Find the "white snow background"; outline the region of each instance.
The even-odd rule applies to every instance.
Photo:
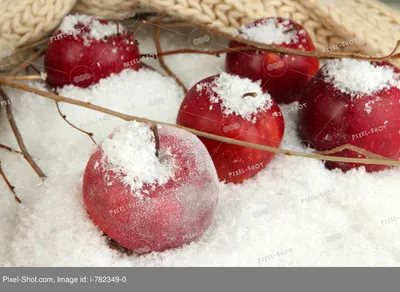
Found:
[[[4,182],[0,179],[0,266],[397,266],[400,262],[400,240],[397,234],[400,230],[399,168],[370,174],[362,169],[345,173],[326,170],[322,161],[278,155],[260,174],[238,185],[220,183],[220,198],[213,224],[201,239],[181,248],[139,256],[127,256],[109,248],[101,232],[87,216],[82,199],[82,176],[92,148],[92,142],[88,137],[69,126],[58,114],[54,101],[24,92],[7,88],[7,93],[15,100],[13,108],[16,121],[29,151],[48,177],[43,184],[22,156],[0,149],[1,166],[24,204],[17,204]],[[171,78],[146,70],[138,72],[125,70],[119,74],[109,77],[91,88],[85,89],[68,86],[60,91],[60,95],[86,101],[128,114],[174,123],[184,93]],[[204,78],[224,70],[225,55],[218,57],[194,54],[165,56],[167,63],[188,88]],[[87,109],[66,104],[59,105],[69,121],[93,133],[96,141],[101,141],[115,128],[123,125],[125,121]],[[297,111],[288,111],[294,104],[282,107],[285,112],[285,134],[282,147],[287,149],[311,151],[302,146],[296,132]],[[162,50],[168,50],[189,47],[195,28],[182,30],[174,29],[162,30]],[[19,149],[6,118],[4,108],[1,108],[0,122],[1,142]],[[152,27],[147,26],[138,36],[141,54],[155,52]],[[213,37],[213,49],[220,49],[227,46],[226,41]],[[46,91],[44,82],[27,82],[32,85]],[[147,60],[150,65],[160,69],[156,60]]]

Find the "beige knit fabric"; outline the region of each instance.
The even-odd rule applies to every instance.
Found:
[[[280,16],[290,18],[303,25],[309,32],[319,49],[329,49],[361,52],[382,55],[390,52],[400,37],[400,17],[399,13],[373,0],[77,0],[0,0],[0,50],[3,45],[18,47],[38,39],[48,34],[57,26],[64,15],[71,11],[117,19],[125,12],[134,12],[139,6],[146,7],[175,16],[196,24],[202,25],[225,32],[232,32],[241,25],[263,17],[274,16]],[[338,44],[343,44],[338,47],[333,46]]]

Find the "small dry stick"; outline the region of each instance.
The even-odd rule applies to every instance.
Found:
[[[362,60],[373,61],[382,61],[400,58],[400,54],[395,54],[400,47],[400,40],[398,40],[395,47],[391,53],[387,56],[377,57],[369,56],[357,53],[336,52],[314,51],[305,51],[294,49],[279,47],[273,45],[269,45],[259,42],[252,41],[241,37],[235,37],[227,33],[219,32],[214,29],[206,28],[215,34],[229,39],[237,42],[246,44],[250,46],[258,47],[270,52],[293,55],[313,57],[322,59],[325,58],[350,58]]]
[[[0,176],[2,177],[9,189],[12,193],[13,194],[15,199],[18,203],[22,203],[23,202],[19,199],[14,190],[15,189],[14,186],[11,185],[4,172],[1,165],[1,160],[0,162]]]
[[[19,48],[15,51],[16,54],[26,50],[34,48],[46,43],[49,41],[49,38],[45,38],[43,39],[38,41],[27,45]]]
[[[31,68],[38,74],[39,74],[40,76],[41,72],[37,67],[32,64],[30,64],[30,66],[28,68],[30,67]]]
[[[23,71],[28,67],[35,61],[43,55],[46,49],[46,47],[45,47],[43,48],[42,48],[38,51],[30,55],[27,60],[25,60],[18,66],[7,75],[14,76]]]
[[[164,72],[160,72],[151,66],[143,62],[141,62],[140,65],[145,68],[158,72],[162,75],[166,75],[165,74]]]
[[[14,76],[9,75],[5,76],[2,76],[2,78],[7,78],[13,80],[38,80],[42,79],[42,76],[40,75],[30,75],[18,76]]]
[[[144,26],[144,25],[149,24],[154,24],[160,21],[166,17],[167,15],[164,13],[159,16],[149,21],[147,20],[142,20],[142,22],[139,26],[134,32],[135,36]]]
[[[7,150],[14,153],[22,154],[23,153],[10,147],[3,144],[0,144],[0,148]]]
[[[59,106],[58,102],[55,102],[56,104],[57,109],[59,114],[67,124],[68,124],[75,129],[89,136],[89,137],[95,145],[96,143],[96,142],[93,137],[93,133],[85,131],[77,127],[70,122],[66,119],[67,116],[62,113]]]
[[[236,47],[233,49],[230,48],[212,51],[204,50],[186,49],[182,49],[167,51],[162,52],[155,54],[142,54],[141,57],[142,58],[148,57],[156,55],[158,57],[171,55],[180,54],[203,54],[219,56],[221,54],[233,52],[255,51],[260,51],[260,49],[256,47],[248,46],[243,46],[239,47]]]
[[[160,55],[158,59],[161,66],[167,73],[169,75],[173,78],[174,78],[177,83],[183,88],[185,93],[187,93],[188,90],[187,89],[181,81],[172,71],[166,64],[162,56],[161,57]],[[154,26],[154,39],[157,51],[157,55],[162,52],[160,41],[160,28],[156,26],[155,28]]]
[[[13,115],[11,104],[7,104],[6,107],[7,117],[10,124],[12,130],[16,138],[18,144],[23,154],[22,154],[27,161],[31,166],[37,174],[43,180],[47,177],[36,163],[28,151],[23,141],[22,135],[21,134],[18,128]],[[10,100],[6,93],[0,87],[0,94],[3,100],[9,103]]]
[[[202,137],[230,144],[235,145],[257,149],[283,155],[317,159],[321,160],[341,162],[384,165],[391,166],[400,166],[400,161],[384,158],[386,159],[367,159],[359,158],[341,157],[321,155],[314,153],[305,153],[278,148],[242,141],[208,133],[185,127],[179,125],[161,122],[139,117],[129,115],[118,112],[86,102],[81,101],[61,96],[51,93],[42,91],[38,89],[24,85],[5,78],[0,78],[0,83],[18,89],[27,91],[52,100],[76,105],[82,107],[88,108],[117,117],[127,121],[135,121],[144,123],[164,125],[183,129],[196,135]]]

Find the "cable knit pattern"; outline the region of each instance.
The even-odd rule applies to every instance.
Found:
[[[319,49],[327,49],[337,44],[344,43],[349,40],[353,40],[356,44],[340,46],[340,50],[382,55],[390,53],[400,36],[400,17],[399,13],[374,0],[77,0],[0,0],[0,43],[18,47],[43,37],[47,35],[57,27],[63,16],[71,11],[92,15],[97,15],[112,19],[118,19],[125,12],[134,12],[140,6],[167,13],[193,23],[221,31],[231,33],[241,25],[263,17],[276,16],[290,18],[303,25],[308,31]]]

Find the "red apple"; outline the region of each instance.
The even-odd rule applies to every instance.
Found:
[[[284,129],[284,122],[278,106],[267,93],[263,92],[260,86],[260,82],[253,82],[249,79],[225,73],[209,77],[201,81],[189,90],[181,105],[177,119],[178,124],[187,127],[217,135],[235,139],[273,147],[278,147],[282,141]],[[253,176],[265,167],[275,157],[273,153],[246,147],[228,144],[200,137],[211,156],[217,171],[219,179],[226,182],[240,183]]]
[[[397,160],[399,156],[400,132],[400,108],[399,69],[388,63],[373,63],[362,61],[345,59],[331,61],[320,70],[313,80],[309,82],[302,95],[300,103],[307,102],[307,107],[299,112],[299,134],[301,139],[320,151],[329,150],[347,144],[353,145],[382,156]],[[349,163],[326,162],[327,168],[339,168],[345,171],[357,167],[364,166],[368,172],[381,170],[388,167],[380,165],[369,165]],[[350,150],[344,150],[333,155],[356,158],[366,158],[365,156]]]
[[[156,145],[154,135],[148,124],[133,122],[115,132],[102,142],[91,156],[86,167],[83,183],[83,195],[86,208],[93,221],[110,237],[122,246],[139,254],[179,247],[200,238],[211,224],[217,203],[219,190],[217,175],[211,159],[204,146],[195,135],[180,129],[164,126],[158,126],[159,148],[159,155],[156,157]]]
[[[46,82],[54,87],[61,87],[70,84],[84,88],[96,83],[101,79],[109,76],[113,73],[118,73],[126,68],[131,68],[138,71],[140,64],[140,56],[137,43],[132,35],[121,26],[117,27],[117,23],[84,15],[69,15],[64,18],[59,28],[50,39],[46,52],[44,63],[47,75]]]
[[[299,99],[301,92],[311,78],[319,70],[319,60],[316,58],[291,55],[281,55],[261,50],[259,51],[233,52],[227,54],[226,63],[226,71],[229,73],[252,79],[253,81],[262,80],[262,87],[279,103],[290,103]],[[273,17],[258,20],[248,25],[241,27],[238,36],[246,39],[280,47],[309,51],[314,51],[315,47],[309,35],[302,26],[291,20]],[[233,50],[237,47],[246,46],[246,44],[231,41],[230,46]]]

